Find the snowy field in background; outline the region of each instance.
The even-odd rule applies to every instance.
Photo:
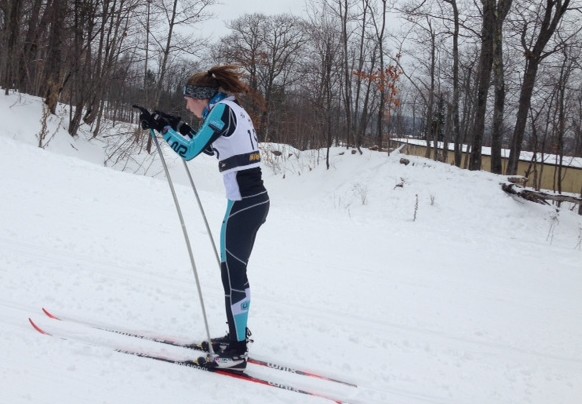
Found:
[[[400,157],[365,150],[363,156],[337,148],[331,149],[331,170],[325,170],[324,153],[287,151],[279,158],[266,153],[265,181],[272,201],[268,222],[261,228],[248,270],[253,292],[250,326],[254,337],[250,354],[335,375],[357,382],[358,389],[315,383],[270,371],[270,375],[358,403],[415,404],[435,403],[476,404],[579,404],[582,400],[582,218],[565,208],[561,211],[508,197],[498,185],[505,178],[484,172],[472,172],[412,156],[408,167],[399,163]],[[323,403],[327,401],[114,352],[109,348],[41,336],[27,324],[29,315],[42,322],[42,305],[64,315],[187,339],[203,339],[205,334],[195,283],[175,208],[157,156],[140,155],[122,172],[123,164],[104,168],[108,145],[86,133],[73,140],[62,127],[66,119],[51,118],[48,131],[55,136],[45,150],[37,148],[42,102],[34,97],[0,94],[0,359],[0,404],[251,403]],[[181,160],[165,148],[189,230],[213,336],[226,332],[222,288],[215,258]],[[188,163],[216,239],[226,204],[216,160],[205,156]],[[120,336],[111,342],[178,354],[175,350]]]

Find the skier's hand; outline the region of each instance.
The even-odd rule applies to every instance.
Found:
[[[135,105],[132,107],[139,109],[141,112],[139,118],[142,129],[153,129],[161,133],[164,127],[169,125],[169,123],[157,114],[151,114],[146,108]]]
[[[193,132],[192,128],[179,117],[165,113],[156,109],[154,112],[163,119],[166,120],[173,130],[183,135],[183,136],[187,136],[191,137],[193,136]]]

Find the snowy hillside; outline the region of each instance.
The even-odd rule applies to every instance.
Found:
[[[263,170],[272,201],[268,222],[261,228],[249,267],[253,296],[249,325],[254,335],[250,355],[347,379],[358,384],[358,389],[249,366],[249,371],[354,403],[416,404],[424,403],[459,404],[579,404],[582,397],[582,218],[566,209],[560,210],[510,198],[498,187],[503,178],[486,172],[471,172],[416,157],[408,167],[399,163],[400,156],[367,151],[362,156],[333,148],[331,170],[317,163],[317,151],[264,156],[273,162]],[[193,274],[169,188],[156,156],[137,156],[135,163],[149,158],[146,171],[104,167],[106,144],[87,135],[72,140],[54,117],[50,124],[54,138],[45,150],[36,147],[40,123],[41,100],[23,95],[0,96],[0,341],[0,404],[318,403],[330,401],[115,352],[110,347],[129,347],[185,359],[193,352],[47,319],[40,310],[43,306],[61,315],[186,340],[203,340],[205,332]],[[217,264],[181,160],[166,150],[193,246],[212,334],[221,336],[226,331],[223,296]],[[226,203],[215,160],[204,156],[189,163],[216,240]],[[28,317],[77,337],[71,341],[40,335],[28,324]]]

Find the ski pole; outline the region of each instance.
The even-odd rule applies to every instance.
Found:
[[[215,254],[219,269],[221,265],[219,256],[214,239],[213,238],[211,230],[209,225],[200,199],[192,177],[189,169],[185,160],[182,159],[186,171],[192,187],[198,204],[200,210],[208,233],[213,249]]]
[[[191,245],[185,223],[175,190],[171,178],[170,174],[154,130],[150,128],[150,133],[153,138],[155,144],[161,161],[168,181],[175,205],[181,224],[193,271],[196,283],[204,321],[208,342],[210,355],[214,358],[215,354],[212,345],[207,317],[202,294],[200,283]]]

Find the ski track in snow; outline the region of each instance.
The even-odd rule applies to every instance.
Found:
[[[579,404],[582,400],[582,252],[576,245],[582,231],[582,218],[563,208],[557,216],[554,209],[510,198],[499,189],[503,177],[483,172],[470,172],[413,156],[409,166],[399,164],[400,157],[366,151],[360,157],[333,147],[330,171],[315,163],[316,152],[302,152],[263,169],[272,204],[269,219],[260,231],[248,270],[253,292],[250,326],[253,332],[252,355],[357,381],[357,389],[261,370],[283,382],[291,381],[358,403]],[[61,128],[46,151],[35,147],[40,115],[40,99],[1,95],[0,118],[5,123],[0,150],[0,364],[0,404],[53,403],[311,403],[327,401],[113,352],[110,347],[126,345],[173,355],[190,355],[187,351],[122,336],[99,334],[73,324],[58,324],[62,329],[109,346],[100,346],[42,336],[29,327],[28,316],[50,323],[40,310],[43,306],[73,317],[187,340],[205,337],[194,279],[177,216],[165,178],[129,174],[103,166],[103,145],[80,138],[73,140]],[[226,331],[223,296],[217,264],[181,161],[170,152],[166,153],[192,241],[212,334],[219,335]],[[215,160],[205,157],[189,162],[216,240],[226,204]],[[419,200],[416,221],[413,217],[417,195]],[[29,119],[11,120],[14,113]]]

